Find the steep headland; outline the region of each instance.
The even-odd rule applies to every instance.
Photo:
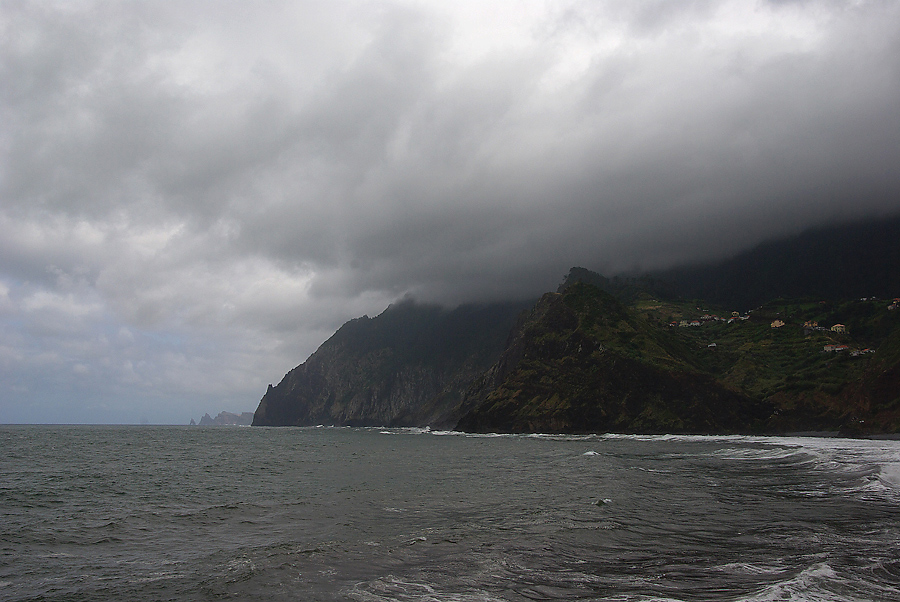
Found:
[[[364,317],[347,322],[305,362],[288,373],[278,385],[269,387],[254,416],[253,425],[291,425],[414,426],[453,427],[463,412],[460,405],[470,383],[497,360],[518,314],[531,303],[506,303],[477,306],[464,306],[451,310],[406,301],[392,306],[375,318]]]

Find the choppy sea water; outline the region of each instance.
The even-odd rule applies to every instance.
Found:
[[[409,430],[306,428],[97,427],[0,426],[0,600],[207,600],[506,601],[535,600],[695,601],[843,601],[900,600],[900,442],[802,438],[592,436],[477,436]]]

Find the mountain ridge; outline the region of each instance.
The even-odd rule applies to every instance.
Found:
[[[584,268],[572,268],[556,291],[531,304],[499,304],[448,309],[405,301],[391,306],[378,317],[349,320],[305,362],[289,372],[277,386],[270,385],[254,415],[253,425],[427,426],[473,430],[580,432],[606,430],[625,432],[748,432],[837,431],[853,435],[900,431],[900,315],[869,297],[854,302],[845,293],[877,290],[881,296],[897,295],[900,253],[884,248],[900,238],[900,217],[816,231],[762,245],[719,264],[631,276],[606,277]],[[846,322],[852,335],[803,326],[817,321]],[[848,253],[821,252],[829,240],[856,241]],[[778,300],[784,291],[804,292],[799,298]],[[808,284],[826,274],[832,281],[820,287]],[[845,278],[840,270],[868,264]],[[826,349],[849,350],[848,342],[858,346],[852,355]],[[871,276],[870,287],[858,283]]]

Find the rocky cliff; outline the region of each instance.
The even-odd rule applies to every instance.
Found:
[[[288,373],[278,385],[269,387],[254,415],[253,425],[290,425],[413,426],[452,427],[463,413],[462,403],[464,394],[471,382],[495,362],[503,350],[516,316],[530,303],[509,303],[462,307],[452,310],[405,301],[392,306],[375,318],[364,317],[347,322],[305,362]]]

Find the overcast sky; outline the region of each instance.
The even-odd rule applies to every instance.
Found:
[[[50,2],[5,0],[0,5],[0,422],[185,423],[207,412],[254,410],[268,383],[276,383],[349,318],[379,312],[403,295],[447,304],[533,296],[555,288],[571,265],[582,265],[606,273],[724,257],[769,238],[829,222],[900,211],[900,2],[885,1],[571,0],[523,1],[191,1]]]

